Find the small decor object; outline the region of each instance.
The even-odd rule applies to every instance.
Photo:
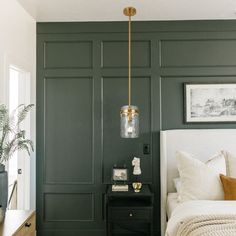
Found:
[[[113,168],[113,181],[117,181],[122,182],[122,181],[124,182],[128,180],[128,172],[127,168],[115,168],[117,167]]]
[[[185,90],[185,121],[188,122],[236,122],[236,83],[216,83],[208,84],[204,83],[200,84],[193,84],[188,83],[184,84]]]
[[[141,175],[140,159],[141,158],[134,157],[132,161],[132,166],[134,166],[133,173],[135,175]]]
[[[21,129],[20,126],[22,122],[26,117],[29,112],[33,106],[33,104],[27,105],[20,105],[14,110],[12,114],[9,114],[9,112],[5,105],[0,104],[0,205],[2,206],[3,216],[7,208],[8,192],[8,176],[5,170],[5,165],[7,161],[11,158],[15,151],[26,150],[30,156],[30,151],[33,151],[33,142],[30,140],[25,137],[26,131]]]
[[[121,127],[120,130],[120,134],[122,138],[138,138],[139,136],[139,110],[137,106],[135,106],[131,105],[131,17],[135,15],[136,13],[136,9],[132,7],[128,7],[124,9],[124,15],[129,17],[129,24],[128,45],[128,105],[123,106],[121,107],[120,116],[120,123]]]
[[[128,185],[124,184],[116,184],[112,185],[112,191],[117,192],[127,192],[129,190]]]
[[[133,182],[132,185],[135,192],[140,192],[140,191],[142,187],[142,183],[140,182]]]
[[[128,169],[124,167],[118,168],[119,167],[114,167],[112,171],[112,179],[114,184],[112,186],[112,191],[128,191],[128,187],[127,183],[128,179]]]
[[[134,157],[132,161],[132,166],[134,166],[133,172],[133,176],[134,175],[136,176],[141,175],[140,159],[141,158]],[[140,192],[140,191],[142,187],[142,183],[138,181],[137,181],[132,184],[132,185],[134,189],[135,192]]]

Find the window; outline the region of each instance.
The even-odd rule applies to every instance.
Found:
[[[29,209],[30,199],[30,164],[28,154],[25,152],[15,152],[9,161],[8,164],[9,189],[8,194],[10,202],[9,209],[21,209],[25,210]],[[12,112],[21,104],[26,104],[27,106],[30,102],[30,78],[29,73],[22,70],[14,66],[10,65],[9,70],[9,111]],[[28,116],[22,124],[22,128],[26,130],[26,134],[30,139],[30,117]]]

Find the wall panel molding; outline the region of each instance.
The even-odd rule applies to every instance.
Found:
[[[44,193],[44,221],[47,222],[93,222],[94,220],[94,194],[92,193]],[[62,204],[63,201],[63,206]]]
[[[92,47],[93,49],[92,41],[76,41],[73,40],[69,41],[45,41],[44,44],[44,68],[47,69],[77,69],[92,68],[93,54]],[[80,56],[83,55],[82,57]]]
[[[102,61],[101,67],[104,68],[128,68],[128,41],[122,40],[117,40],[111,41],[103,41],[101,45],[101,63]],[[151,64],[151,45],[150,41],[146,40],[132,40],[132,68],[150,68]],[[141,54],[142,56],[141,58],[137,53]]]
[[[94,81],[92,77],[46,77],[44,80],[44,125],[44,167],[43,171],[44,181],[45,184],[60,184],[65,185],[76,184],[90,185],[94,184],[94,140],[94,85]],[[79,137],[78,133],[71,134],[63,132],[64,136],[59,139],[64,122],[68,122],[71,124],[66,124],[65,131],[67,132],[68,128],[72,130],[76,129],[80,130],[84,127],[84,123],[79,124],[76,119],[78,112],[85,113],[83,109],[79,110],[79,104],[72,106],[72,111],[70,112],[73,117],[69,117],[63,113],[65,113],[65,109],[69,109],[73,103],[77,104],[77,99],[81,100],[80,106],[87,108],[88,115],[90,115],[90,125],[91,129],[89,128],[90,137],[87,142],[91,146],[87,150],[85,157],[87,162],[82,161],[80,165],[84,163],[85,165],[81,168],[78,164],[78,167],[74,166],[73,161],[74,160],[78,159],[78,154],[74,153],[71,160],[68,160],[71,148],[76,152],[80,153],[79,148],[77,151],[77,142],[76,138]],[[83,87],[81,91],[85,92],[88,99],[81,99],[77,90],[76,87],[80,88],[80,80],[87,88],[87,92]],[[47,113],[53,112],[50,116],[55,117],[51,120],[47,122]],[[56,170],[52,170],[53,163],[58,164],[60,169]],[[52,97],[50,107],[47,106],[48,96]],[[84,131],[85,133],[81,140],[87,139],[88,133]],[[63,119],[62,114],[65,120],[58,124],[57,118]],[[58,138],[57,142],[62,143],[59,147],[54,141],[56,137]],[[74,145],[67,141],[71,138],[74,142]],[[68,95],[70,99],[71,104],[67,104]],[[52,176],[51,172],[54,172],[54,180],[51,180]],[[48,163],[49,157],[55,158]],[[59,160],[58,155],[60,156],[62,151],[64,153]],[[63,139],[67,140],[66,145],[68,146],[65,146]],[[75,168],[68,169],[68,165]],[[66,153],[63,148],[68,148]],[[50,89],[56,89],[56,91],[50,91]],[[55,106],[57,106],[57,110],[53,110]],[[67,175],[68,181],[64,180]],[[54,135],[47,137],[47,134]],[[78,174],[83,170],[83,174]],[[56,136],[53,133],[58,132]],[[50,86],[46,84],[50,82]],[[59,96],[61,100],[58,102]],[[85,121],[89,121],[86,117]],[[87,104],[88,101],[91,104]],[[56,112],[60,112],[57,115]],[[89,156],[90,162],[88,159]]]
[[[222,39],[197,39],[186,40],[182,39],[183,40],[161,40],[161,67],[168,68],[179,67],[183,68],[184,67],[229,67],[236,66],[236,39],[230,39],[226,40]]]

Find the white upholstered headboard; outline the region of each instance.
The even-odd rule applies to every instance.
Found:
[[[187,129],[183,130],[173,130],[161,131],[160,145],[161,151],[161,158],[160,156],[161,164],[161,210],[162,232],[163,236],[165,231],[166,225],[166,208],[167,192],[175,192],[173,182],[173,178],[178,177],[178,170],[177,170],[175,154],[177,150],[181,151],[185,151],[190,153],[200,160],[204,162],[208,160],[212,156],[218,152],[222,150],[226,150],[236,154],[236,129],[202,129],[194,130]]]

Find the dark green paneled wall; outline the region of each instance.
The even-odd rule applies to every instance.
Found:
[[[133,59],[132,63],[133,85],[133,104],[138,105],[141,111],[140,123],[141,134],[138,139],[121,139],[119,135],[119,108],[127,103],[127,22],[118,23],[114,22],[100,23],[38,23],[37,28],[37,180],[37,227],[38,235],[53,236],[105,236],[105,230],[103,197],[105,192],[106,184],[110,183],[111,175],[111,167],[115,164],[126,164],[131,171],[131,160],[134,155],[141,157],[142,169],[142,181],[151,184],[155,193],[155,231],[158,236],[160,232],[159,202],[160,198],[159,157],[159,130],[164,129],[189,128],[236,128],[235,124],[184,124],[183,103],[183,82],[236,82],[236,21],[201,21],[183,22],[133,22]],[[148,156],[143,154],[143,144],[151,144],[151,152]]]

